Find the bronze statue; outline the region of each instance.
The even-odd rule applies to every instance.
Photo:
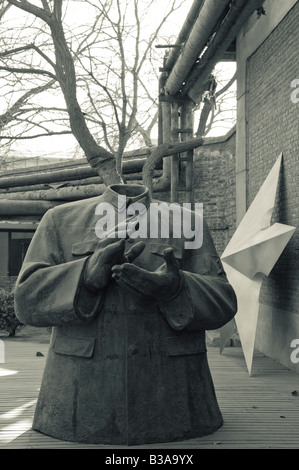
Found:
[[[99,219],[97,208],[101,204],[109,204],[119,211],[119,194],[126,198],[127,206],[140,202],[148,209],[152,201],[146,187],[139,185],[115,185],[106,188],[103,196],[62,205],[48,211],[43,218],[30,245],[17,281],[15,299],[17,317],[24,323],[36,326],[53,326],[51,340],[33,425],[34,429],[59,439],[91,443],[127,445],[174,441],[203,436],[217,430],[223,422],[216,398],[206,355],[205,330],[219,328],[236,314],[236,298],[223,270],[207,226],[202,222],[203,245],[195,249],[186,249],[186,238],[175,235],[173,223],[169,218],[169,236],[163,238],[137,237],[138,230],[135,225],[135,236],[128,237],[128,226],[120,223],[116,238],[108,236],[101,239],[95,229]],[[140,220],[144,229],[149,223],[147,209]],[[165,219],[162,212],[159,224]]]

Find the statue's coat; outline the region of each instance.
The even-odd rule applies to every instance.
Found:
[[[205,330],[218,328],[228,322],[236,312],[236,298],[223,270],[205,223],[202,248],[188,250],[184,249],[184,238],[143,239],[146,245],[143,252],[133,263],[152,272],[164,263],[163,251],[171,245],[182,269],[184,282],[177,296],[168,303],[137,295],[119,286],[112,280],[107,288],[93,295],[83,286],[82,275],[86,261],[98,242],[95,232],[95,224],[99,218],[95,214],[96,205],[104,201],[117,206],[117,195],[110,186],[102,196],[56,207],[45,214],[32,240],[18,278],[15,292],[16,312],[19,319],[26,324],[37,326],[53,326],[49,350],[34,420],[33,428],[56,438],[80,442],[125,445],[172,441],[202,436],[213,432],[222,425],[222,416],[218,406],[206,356]],[[138,200],[150,202],[147,190]],[[132,246],[127,240],[128,249]]]

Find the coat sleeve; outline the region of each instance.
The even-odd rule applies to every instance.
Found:
[[[237,302],[235,293],[228,281],[220,260],[215,249],[208,227],[204,224],[203,246],[199,249],[193,250],[189,250],[182,263],[182,279],[181,288],[176,296],[168,302],[160,300],[159,307],[170,326],[176,330],[181,330],[185,329],[190,330],[210,330],[219,328],[224,325],[233,318],[237,311]]]
[[[85,288],[83,284],[84,267],[88,257],[73,261],[65,262],[56,228],[52,208],[44,216],[30,244],[15,286],[15,307],[16,315],[22,323],[34,326],[55,326],[70,323],[75,324],[91,320],[99,311],[104,294],[100,292],[95,295]]]

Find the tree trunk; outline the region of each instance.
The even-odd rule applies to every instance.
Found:
[[[196,134],[197,137],[200,137],[205,135],[206,127],[209,115],[211,111],[212,107],[210,100],[206,99],[205,98],[202,110],[200,116],[200,118]]]
[[[50,26],[56,54],[56,72],[66,103],[69,115],[71,129],[78,142],[85,153],[86,157],[92,168],[96,169],[99,175],[101,175],[105,184],[108,185],[115,183],[121,183],[122,179],[117,172],[115,165],[115,157],[105,149],[97,144],[90,132],[88,128],[83,114],[77,100],[76,91],[76,74],[73,59],[67,45],[62,25],[61,18],[57,18],[52,14],[49,26]]]
[[[43,9],[28,1],[8,0],[10,4],[43,20],[50,28],[55,51],[56,64],[54,66],[55,72],[64,96],[69,116],[71,129],[73,134],[83,150],[88,161],[92,168],[96,170],[103,180],[106,185],[123,182],[121,176],[117,173],[115,163],[115,157],[104,148],[98,145],[89,130],[83,114],[78,102],[76,92],[76,73],[73,59],[65,37],[62,22],[62,0],[54,0],[52,13],[46,2],[43,2]]]
[[[155,148],[155,149],[150,155],[147,159],[143,167],[142,173],[143,177],[143,182],[145,186],[149,189],[151,196],[153,193],[153,176],[156,164],[162,159],[168,149],[169,145],[169,144],[165,143],[167,144],[162,144],[159,146]]]

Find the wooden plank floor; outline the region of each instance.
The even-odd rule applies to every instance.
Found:
[[[253,375],[249,377],[246,369],[242,349],[234,347],[225,349],[224,353],[220,356],[218,348],[208,348],[208,357],[219,403],[224,419],[224,426],[212,435],[197,439],[175,443],[130,447],[136,449],[247,449],[280,449],[285,448],[290,449],[299,448],[299,376],[259,353],[255,353]],[[5,363],[0,364],[0,448],[7,449],[35,448],[52,449],[68,448],[75,449],[125,449],[120,447],[94,445],[86,445],[56,440],[31,429],[32,421],[48,348],[48,344],[41,344],[34,342],[5,340]],[[41,352],[44,356],[37,356],[36,352]]]

